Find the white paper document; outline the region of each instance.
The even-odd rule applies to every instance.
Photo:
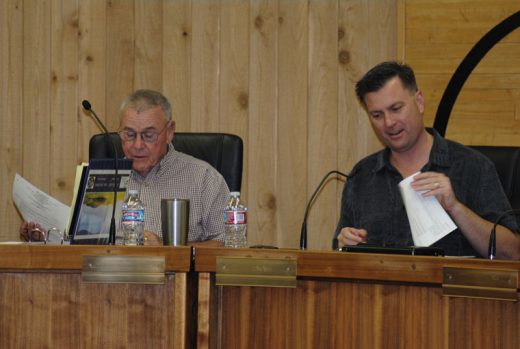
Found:
[[[440,204],[436,197],[423,197],[420,192],[417,192],[411,188],[410,183],[418,172],[400,181],[399,188],[404,203],[411,229],[413,240],[415,246],[429,246],[442,238],[457,228],[454,222]]]
[[[25,221],[29,221],[39,223],[45,231],[55,227],[62,232],[67,228],[70,211],[70,207],[62,203],[36,187],[18,174],[16,174],[13,185],[13,200]]]

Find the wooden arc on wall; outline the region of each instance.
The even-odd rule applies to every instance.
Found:
[[[450,115],[456,100],[464,84],[473,70],[489,51],[501,40],[520,26],[520,11],[518,11],[494,27],[479,40],[462,61],[451,78],[447,86],[439,103],[433,127],[444,137],[446,130]]]

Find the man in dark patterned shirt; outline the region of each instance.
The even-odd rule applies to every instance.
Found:
[[[371,69],[356,85],[356,93],[369,118],[376,135],[385,144],[386,148],[360,161],[353,169],[343,191],[341,213],[333,244],[339,246],[367,243],[382,246],[413,246],[410,227],[398,186],[400,180],[421,171],[412,178],[411,187],[426,197],[435,196],[459,228],[432,245],[444,249],[447,255],[463,255],[486,256],[490,232],[494,222],[504,211],[512,209],[502,189],[495,167],[490,160],[474,150],[443,138],[434,129],[425,129],[423,122],[424,102],[423,94],[417,87],[413,71],[409,66],[395,62],[384,62]],[[520,259],[520,240],[514,232],[518,227],[514,217],[507,217],[497,229],[497,258]]]

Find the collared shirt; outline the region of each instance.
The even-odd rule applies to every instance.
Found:
[[[340,231],[344,227],[362,228],[368,230],[367,243],[383,246],[412,246],[413,242],[409,222],[397,184],[404,179],[390,162],[390,149],[386,148],[361,160],[353,169],[343,191],[340,218],[334,237],[333,246]],[[476,151],[455,142],[444,139],[433,129],[427,130],[435,136],[428,163],[421,169],[422,172],[431,171],[443,173],[450,178],[451,184],[457,199],[486,220],[493,222],[504,212],[512,208],[504,192],[494,166],[490,159]],[[479,256],[476,251],[462,233],[457,229],[437,242],[432,246],[443,248],[446,255],[454,255],[463,256],[468,255]],[[516,220],[511,216],[504,219],[501,224],[516,232],[517,226]]]
[[[162,237],[161,220],[161,199],[168,199],[177,198],[190,200],[189,225],[188,241],[223,240],[224,236],[224,224],[223,211],[229,194],[229,190],[225,181],[221,174],[209,164],[186,154],[176,151],[170,143],[167,153],[159,163],[144,178],[133,170],[129,179],[128,190],[134,189],[139,191],[140,198],[145,206],[145,220],[144,229],[153,232]]]

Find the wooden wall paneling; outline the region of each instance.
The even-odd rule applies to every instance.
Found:
[[[0,51],[0,70],[2,78],[0,80],[0,111],[2,126],[0,130],[0,137],[2,141],[0,149],[0,192],[5,193],[11,193],[13,180],[16,173],[22,170],[20,164],[22,157],[24,144],[23,139],[23,120],[21,116],[23,112],[23,67],[20,63],[23,59],[23,1],[18,0],[0,2],[0,47],[5,48]],[[11,230],[19,226],[20,220],[16,212],[10,195],[2,195],[0,199],[0,225],[5,228],[0,231],[0,242],[17,238],[16,230],[13,235]]]
[[[88,161],[88,147],[91,136],[103,132],[93,118],[89,114],[85,113],[81,105],[82,100],[86,99],[90,101],[93,108],[101,119],[105,121],[108,119],[106,104],[113,104],[118,105],[118,101],[114,101],[106,99],[107,74],[106,73],[107,67],[106,52],[107,41],[106,22],[107,18],[106,3],[103,1],[79,1],[79,54],[78,61],[79,77],[77,82],[78,98],[76,101],[77,107],[76,116],[79,135],[77,142],[79,161]],[[68,166],[74,166],[78,163],[72,163]]]
[[[136,88],[135,65],[136,57],[135,42],[135,10],[134,1],[124,0],[114,0],[107,2],[106,23],[107,23],[106,32],[107,38],[106,51],[106,58],[107,62],[106,71],[106,113],[105,117],[106,123],[106,127],[110,130],[117,130],[119,123],[119,108],[123,99]]]
[[[191,65],[191,120],[190,131],[218,132],[220,121],[219,115],[220,89],[220,48],[221,44],[220,37],[220,3],[211,1],[194,1],[192,4],[192,32],[193,30]]]
[[[51,178],[50,193],[57,199],[67,205],[71,205],[72,193],[74,185],[75,169],[74,163],[78,163],[77,150],[78,133],[76,116],[78,108],[77,82],[79,73],[78,57],[78,1],[71,1],[53,0],[51,6],[51,55],[50,118],[51,122],[50,137],[50,165],[48,171]]]
[[[276,165],[278,140],[277,135],[277,124],[278,120],[277,109],[277,80],[278,54],[277,50],[278,36],[278,1],[267,0],[251,2],[250,13],[247,17],[249,21],[250,55],[249,114],[248,131],[245,151],[246,155],[247,182],[247,190],[246,203],[250,211],[248,229],[248,241],[250,245],[261,244],[276,244],[277,220],[277,188]]]
[[[345,26],[359,27],[363,36],[378,39],[364,48],[360,39],[350,50],[351,64],[345,69],[351,80],[355,69],[360,69],[361,55],[372,57],[388,50],[395,34],[388,19],[378,24],[392,2],[318,1],[237,1],[225,2],[175,0],[153,1],[134,0],[54,2],[49,0],[43,2],[10,0],[2,3],[8,23],[0,28],[0,36],[11,48],[2,55],[2,76],[11,76],[8,84],[3,80],[1,106],[8,106],[12,120],[9,129],[10,135],[24,134],[9,141],[10,149],[1,153],[1,161],[9,162],[1,170],[5,191],[10,192],[14,172],[26,174],[37,186],[68,203],[72,195],[70,185],[77,162],[87,160],[89,138],[101,130],[81,109],[81,100],[88,99],[110,130],[117,130],[119,103],[128,93],[142,85],[162,90],[172,100],[179,131],[233,131],[244,139],[246,149],[243,184],[245,201],[251,208],[250,236],[256,241],[290,247],[298,246],[299,230],[307,199],[323,175],[330,169],[346,166],[353,154],[366,155],[375,143],[366,120],[361,123],[362,142],[349,152],[345,151],[344,126],[338,116],[358,107],[351,95],[344,96],[338,74],[338,20],[346,20]],[[331,235],[336,223],[342,182],[327,187],[311,214],[310,230],[317,231],[310,241],[309,248],[329,248]],[[338,12],[340,7],[372,6],[365,16],[375,16],[376,25],[354,26],[356,18],[348,18]],[[7,239],[16,239],[19,222],[10,200],[2,207],[15,222],[8,221]],[[253,9],[263,9],[274,16],[255,23],[256,14]],[[349,41],[339,40],[342,50]],[[326,219],[329,226],[324,228],[321,221]],[[16,141],[20,150],[16,154]]]
[[[415,69],[421,84],[427,95],[425,119],[427,125],[433,124],[438,105],[447,84],[455,70],[466,55],[482,36],[507,17],[520,10],[518,2],[503,0],[497,1],[481,0],[471,4],[462,1],[442,2],[423,0],[423,1],[405,1],[405,18],[406,27],[405,58]],[[465,144],[520,145],[519,129],[517,110],[518,100],[517,96],[519,75],[518,66],[518,55],[520,44],[520,30],[515,30],[492,48],[474,70],[464,85],[451,113],[446,133],[447,137]]]
[[[338,57],[339,63],[338,76],[339,94],[338,103],[338,168],[348,174],[356,162],[367,155],[367,150],[364,144],[371,129],[367,131],[367,115],[357,101],[355,90],[355,84],[370,67],[368,63],[370,55],[369,48],[369,41],[365,29],[369,23],[369,11],[368,2],[359,0],[344,0],[339,2],[338,21]]]
[[[279,9],[278,42],[278,69],[277,74],[278,80],[277,95],[278,113],[277,126],[276,193],[277,229],[273,244],[290,248],[299,247],[299,235],[307,199],[307,185],[308,113],[309,106],[307,102],[309,85],[309,59],[308,52],[309,48],[308,17],[308,2],[302,1],[281,1],[277,4]]]
[[[163,27],[162,40],[163,51],[162,66],[163,92],[169,99],[172,106],[173,117],[176,123],[176,130],[181,132],[190,130],[191,108],[191,53],[192,55],[191,45],[193,38],[191,22],[192,17],[190,1],[167,0],[163,2]]]
[[[337,168],[337,129],[338,107],[337,48],[337,30],[338,10],[337,3],[332,1],[310,1],[309,6],[309,53],[308,132],[307,136],[308,140],[307,166],[308,180],[306,192],[308,196],[312,194],[324,175],[329,171]],[[330,249],[330,238],[337,222],[338,213],[336,196],[338,184],[331,180],[320,192],[319,203],[313,206],[308,218],[308,249]]]
[[[135,30],[135,50],[134,83],[134,89],[147,88],[161,91],[163,78],[163,38],[164,33],[163,20],[163,1],[135,0]]]
[[[248,1],[234,2],[222,1],[220,8],[220,58],[219,77],[218,130],[222,132],[239,135],[247,146],[244,149],[244,164],[247,164],[250,156],[249,151],[252,146],[249,141],[248,128],[250,124],[250,105],[251,101],[250,86],[250,5]],[[251,205],[249,201],[248,189],[247,185],[250,172],[248,166],[243,165],[243,172],[241,196],[251,210]],[[250,215],[254,220],[259,214]],[[248,226],[253,226],[250,221]]]
[[[23,79],[23,131],[22,138],[24,146],[22,154],[22,169],[21,174],[34,184],[44,191],[49,192],[51,179],[49,170],[50,162],[50,109],[51,97],[50,92],[51,36],[51,0],[43,1],[29,1],[24,4],[23,64],[24,68]]]

